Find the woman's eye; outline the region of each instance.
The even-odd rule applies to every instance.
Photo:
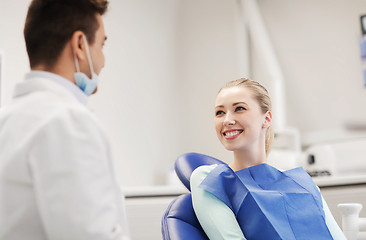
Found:
[[[241,111],[246,110],[246,108],[239,106],[235,108],[235,111]]]
[[[214,115],[218,116],[224,114],[224,112],[220,110],[215,112],[217,113]]]

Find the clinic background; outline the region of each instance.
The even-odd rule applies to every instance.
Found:
[[[255,48],[251,47],[250,39],[244,43],[236,0],[110,0],[110,8],[104,19],[108,39],[105,46],[106,65],[101,75],[98,93],[90,98],[89,105],[103,124],[110,138],[118,178],[122,186],[146,186],[167,184],[172,166],[177,156],[186,152],[198,152],[214,156],[225,161],[231,161],[231,154],[224,149],[217,139],[213,124],[215,96],[220,87],[228,81],[243,77],[250,77],[270,87],[266,81],[268,75]],[[361,33],[359,16],[366,13],[366,0],[257,0],[285,78],[285,94],[288,125],[299,129],[303,146],[332,139],[366,135],[366,91],[363,80],[359,46],[359,38]],[[2,105],[10,102],[15,84],[23,80],[25,74],[29,69],[23,35],[24,22],[29,1],[0,0],[0,51],[3,55],[1,93]],[[243,62],[249,60],[249,69],[243,69]]]

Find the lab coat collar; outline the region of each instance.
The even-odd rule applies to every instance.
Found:
[[[58,75],[49,72],[41,71],[33,71],[27,74],[26,73],[25,81],[21,83],[17,84],[16,89],[15,87],[14,97],[16,97],[36,91],[45,91],[43,90],[52,91],[61,94],[65,94],[70,95],[77,99],[80,102],[85,105],[87,104],[88,97],[74,84],[68,80]]]

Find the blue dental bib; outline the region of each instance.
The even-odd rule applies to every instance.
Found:
[[[235,172],[228,166],[223,164],[218,166],[212,170],[201,184],[200,187],[214,195],[226,204],[234,213],[245,237],[249,240],[274,240],[278,239],[295,240],[326,240],[333,239],[326,224],[322,203],[322,199],[319,191],[309,175],[301,168],[296,168],[288,171],[282,172],[266,164],[261,164]]]

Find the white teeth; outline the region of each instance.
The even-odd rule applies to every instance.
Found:
[[[241,132],[237,131],[230,131],[232,132],[228,132],[225,134],[227,137],[231,137],[239,134]]]

